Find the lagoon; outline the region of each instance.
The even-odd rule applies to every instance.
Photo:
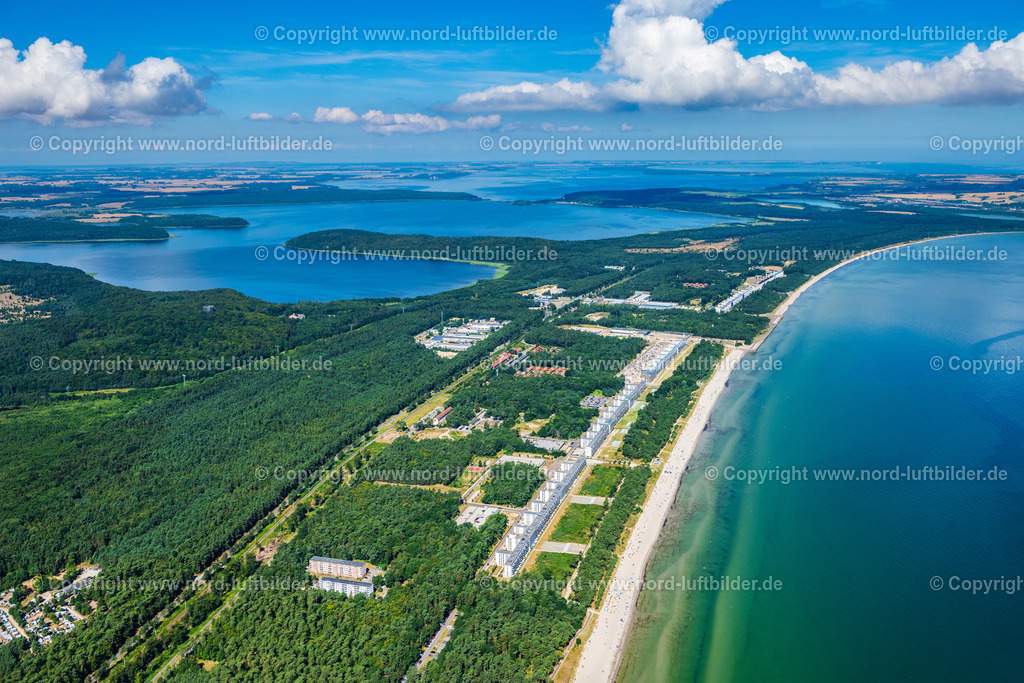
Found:
[[[107,283],[153,291],[229,288],[272,302],[420,296],[463,286],[494,276],[495,267],[442,261],[353,259],[340,262],[300,263],[278,247],[291,238],[314,230],[349,228],[389,233],[462,236],[483,235],[543,237],[556,240],[605,238],[647,232],[701,227],[730,219],[706,215],[635,209],[606,209],[558,204],[527,205],[490,201],[417,201],[273,206],[211,207],[200,210],[175,210],[162,213],[205,213],[246,218],[251,226],[235,230],[172,230],[173,239],[157,242],[107,242],[60,244],[0,244],[0,258],[49,263],[78,268]],[[258,249],[264,247],[271,257],[260,260]]]

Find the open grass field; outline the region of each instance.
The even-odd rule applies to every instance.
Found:
[[[594,467],[590,474],[579,490],[578,495],[586,496],[607,497],[612,496],[622,478],[623,472],[622,467],[599,465]]]
[[[579,556],[565,553],[540,552],[537,556],[533,569],[544,578],[559,582],[568,580],[579,561]]]
[[[588,543],[593,532],[604,513],[604,507],[599,505],[570,504],[563,515],[551,536],[550,540],[555,542]]]

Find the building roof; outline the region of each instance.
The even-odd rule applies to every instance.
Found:
[[[349,566],[360,567],[365,567],[367,563],[359,561],[353,561],[330,558],[318,556],[314,556],[310,558],[310,562],[325,562]]]

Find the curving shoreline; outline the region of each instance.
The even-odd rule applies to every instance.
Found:
[[[813,276],[806,282],[791,293],[770,315],[771,321],[766,331],[753,341],[749,348],[754,353],[775,328],[791,305],[805,292],[819,281],[835,271],[851,263],[865,259],[877,254],[895,249],[922,244],[929,242],[958,238],[991,235],[1020,234],[1019,231],[992,231],[958,235],[960,234],[933,237],[890,245],[860,253],[833,266]]]
[[[729,349],[702,391],[682,430],[676,440],[627,542],[613,575],[595,625],[585,643],[573,680],[582,683],[593,681],[613,681],[618,671],[631,627],[639,591],[646,577],[647,566],[699,439],[733,369],[747,353],[755,353],[776,327],[792,304],[815,284],[843,266],[885,251],[951,238],[1009,234],[1006,230],[964,235],[948,235],[890,245],[858,254],[837,264],[814,276],[795,290],[770,314],[771,324],[751,345]]]

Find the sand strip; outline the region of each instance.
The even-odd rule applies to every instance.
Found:
[[[712,410],[732,370],[746,352],[740,348],[729,351],[706,384],[693,410],[675,443],[650,496],[645,504],[614,573],[595,627],[585,645],[574,680],[582,682],[611,680],[616,672],[632,617],[632,610],[644,578],[648,560],[675,498],[681,479]]]

